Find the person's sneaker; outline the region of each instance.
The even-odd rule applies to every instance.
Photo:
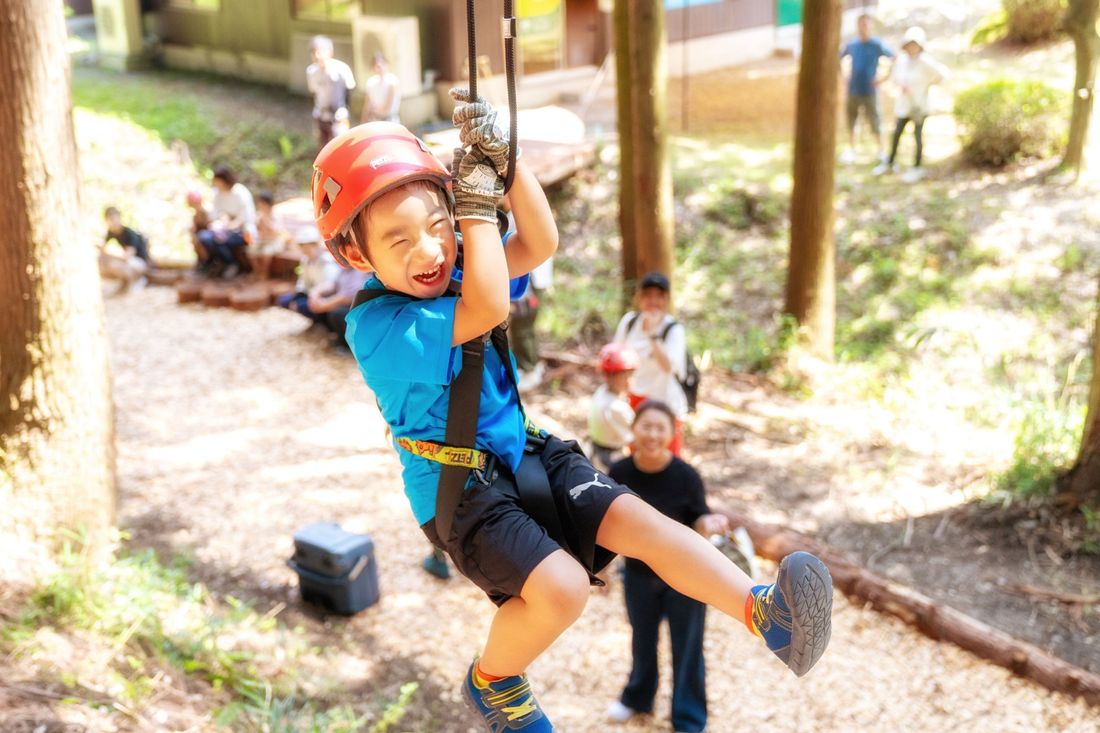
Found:
[[[422,563],[423,569],[430,574],[438,578],[446,580],[450,578],[450,571],[443,551],[436,550],[424,559]]]
[[[878,176],[894,171],[894,166],[893,166],[887,162],[881,162],[872,170],[872,174]]]
[[[802,676],[811,669],[821,656],[828,644],[831,634],[832,580],[827,568],[817,557],[805,552],[794,552],[781,561],[776,582],[771,585],[755,586],[752,591],[751,629],[764,639],[768,648],[798,676]]]
[[[631,720],[634,716],[638,714],[635,710],[627,706],[620,701],[616,700],[609,706],[606,717],[609,722],[619,724],[623,724]]]
[[[530,733],[553,733],[554,729],[539,705],[532,692],[526,675],[512,676],[480,686],[475,679],[476,659],[466,674],[462,687],[462,693],[469,707],[481,718],[488,733],[506,733],[510,731],[526,731]]]
[[[920,166],[911,168],[904,173],[902,177],[902,181],[909,184],[916,183],[923,179],[924,175],[922,168]]]

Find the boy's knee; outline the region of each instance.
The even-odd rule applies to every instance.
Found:
[[[521,596],[528,604],[547,609],[562,617],[567,617],[571,620],[580,616],[589,596],[589,578],[587,573],[579,563],[563,551],[553,554],[535,568],[521,592]]]

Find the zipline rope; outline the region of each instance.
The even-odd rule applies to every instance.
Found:
[[[517,107],[515,77],[515,42],[517,35],[517,21],[514,15],[513,0],[504,0],[503,30],[509,114],[509,155],[507,172],[504,184],[505,193],[510,190],[514,177],[518,136]],[[469,89],[470,99],[477,98],[477,54],[476,41],[475,0],[466,0],[467,26],[468,62]]]

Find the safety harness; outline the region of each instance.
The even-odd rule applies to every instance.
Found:
[[[462,344],[462,362],[460,371],[449,386],[449,402],[443,443],[397,436],[394,441],[404,450],[441,465],[436,501],[435,525],[440,538],[445,544],[449,541],[454,515],[472,473],[474,479],[485,484],[493,483],[499,469],[497,456],[476,448],[476,442],[485,349],[488,343],[495,349],[505,369],[525,422],[526,443],[520,465],[514,475],[522,506],[554,539],[564,546],[565,538],[546,472],[540,458],[548,434],[532,424],[523,409],[515,374],[511,366],[505,321],[487,333]],[[415,296],[388,289],[361,289],[355,298],[353,308],[383,296],[394,296],[409,300],[419,300]],[[458,293],[448,290],[447,296],[457,297]]]

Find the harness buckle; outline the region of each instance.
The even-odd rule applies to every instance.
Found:
[[[487,454],[486,464],[484,469],[477,467],[471,468],[471,474],[475,480],[483,485],[488,486],[496,479],[498,474],[497,465],[498,458],[493,454]]]

